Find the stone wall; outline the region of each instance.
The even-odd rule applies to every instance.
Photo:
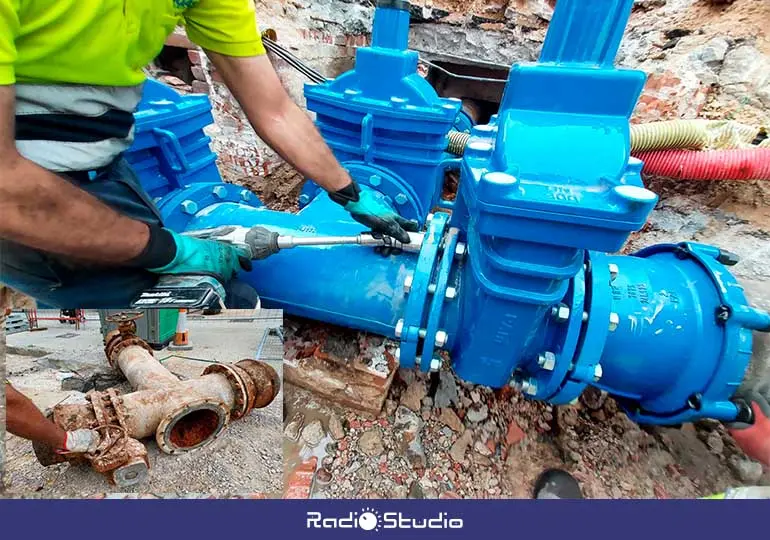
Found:
[[[770,103],[770,43],[763,25],[770,20],[770,3],[744,0],[727,3],[704,0],[637,0],[618,59],[618,64],[649,73],[648,81],[633,118],[635,122],[698,117],[725,118],[766,125]],[[465,65],[490,66],[503,69],[512,63],[533,60],[538,57],[555,0],[438,0],[431,2],[416,0],[412,15],[411,46],[427,59]],[[352,67],[356,47],[368,44],[373,2],[345,0],[300,0],[271,2],[256,0],[260,28],[275,30],[280,44],[330,78]],[[210,130],[215,151],[219,153],[221,170],[229,182],[272,174],[282,160],[254,134],[241,111],[204,57],[193,48],[189,53],[194,79],[190,85],[181,80],[181,89],[210,93],[217,122]],[[282,82],[295,101],[304,106],[302,91],[306,79],[281,60],[272,58]],[[183,35],[175,35],[168,44],[192,48]]]

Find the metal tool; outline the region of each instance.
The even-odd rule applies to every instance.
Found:
[[[130,306],[133,309],[172,308],[201,309],[224,308],[225,290],[223,285],[216,279],[210,276],[200,275],[165,275],[160,278],[155,286],[143,292]]]
[[[217,228],[186,232],[185,235],[203,239],[211,239],[244,247],[250,252],[252,260],[262,260],[285,249],[301,246],[357,245],[373,247],[386,247],[396,250],[411,252],[418,252],[422,244],[423,233],[410,233],[411,243],[404,244],[392,238],[366,233],[350,236],[311,236],[305,237],[281,235],[262,226],[251,227],[222,226]],[[180,308],[195,309],[224,308],[225,290],[223,284],[211,276],[199,275],[166,275],[161,277],[155,286],[143,292],[130,306],[134,309],[145,308]]]
[[[369,233],[347,236],[301,236],[281,235],[277,232],[260,226],[250,227],[223,226],[211,229],[187,232],[186,235],[198,238],[214,239],[248,248],[251,252],[251,260],[261,260],[277,253],[282,250],[296,247],[309,246],[359,245],[369,247],[386,247],[405,252],[419,252],[424,238],[424,233],[408,233],[410,237],[410,244],[404,244],[393,238]]]

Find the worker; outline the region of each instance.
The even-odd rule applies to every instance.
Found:
[[[93,430],[85,429],[66,431],[45,417],[32,401],[14,388],[11,384],[6,383],[5,387],[6,401],[6,430],[12,434],[30,440],[44,443],[60,454],[82,454],[96,452],[101,438],[97,432]]]
[[[215,276],[225,284],[239,271],[250,269],[249,255],[244,249],[212,239],[192,239],[164,227],[159,212],[122,155],[132,142],[135,110],[142,96],[143,68],[159,54],[166,39],[181,22],[191,40],[202,47],[247,116],[256,133],[295,168],[328,191],[330,197],[366,227],[408,244],[408,230],[416,230],[416,223],[405,220],[356,183],[335,158],[310,119],[288,96],[265,52],[257,26],[253,3],[249,0],[106,0],[86,2],[75,0],[0,0],[0,249],[0,281],[54,308],[125,308],[144,291],[154,286],[162,274],[202,274]]]

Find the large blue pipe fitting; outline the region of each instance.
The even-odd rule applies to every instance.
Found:
[[[359,49],[356,69],[327,84],[307,89],[308,103],[317,112],[320,131],[357,180],[404,217],[420,219],[425,233],[418,252],[382,255],[361,246],[296,247],[256,263],[253,272],[239,276],[258,290],[264,305],[283,308],[285,312],[399,339],[400,366],[436,371],[441,365],[436,351],[449,350],[456,373],[464,380],[494,387],[514,385],[530,397],[560,404],[571,402],[589,385],[606,390],[640,423],[673,424],[708,417],[729,421],[736,419],[739,409],[732,401],[751,357],[752,330],[770,330],[770,315],[750,308],[741,288],[728,269],[735,257],[710,246],[690,243],[654,246],[631,256],[607,255],[622,248],[631,232],[642,228],[658,197],[643,187],[640,161],[630,157],[629,118],[644,83],[644,73],[615,69],[612,65],[633,0],[558,1],[539,64],[513,66],[500,111],[487,125],[474,126],[463,159],[447,162],[443,153],[444,138],[455,120],[460,104],[440,99],[414,71],[417,55],[405,50],[409,19],[396,0],[377,10],[373,47]],[[137,148],[128,155],[157,200],[167,225],[181,231],[229,225],[264,226],[288,236],[360,234],[361,226],[314,185],[305,189],[300,213],[288,214],[265,209],[253,195],[212,175],[202,128],[212,120],[200,97],[174,97],[150,83],[137,120]],[[462,170],[458,195],[451,211],[428,212],[442,200],[439,176],[448,165]]]
[[[408,49],[409,14],[407,2],[381,2],[375,13],[372,47],[358,48],[354,69],[327,83],[306,86],[305,93],[308,109],[316,113],[316,124],[338,159],[359,184],[369,186],[386,194],[404,217],[424,223],[431,210],[439,204],[445,170],[457,162],[445,153],[447,134],[460,114],[461,104],[460,100],[440,98],[430,84],[417,73],[418,54]],[[305,185],[300,196],[300,207],[307,204],[323,191],[312,181]]]

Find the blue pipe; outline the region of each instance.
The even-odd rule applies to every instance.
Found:
[[[283,308],[285,312],[399,339],[399,364],[427,371],[438,369],[437,351],[449,351],[456,373],[464,380],[496,387],[514,385],[530,397],[560,404],[571,402],[590,384],[608,391],[638,423],[674,424],[709,417],[731,422],[740,412],[733,400],[751,358],[752,330],[770,330],[770,315],[750,308],[741,288],[727,268],[734,258],[714,247],[690,243],[654,246],[631,256],[607,255],[622,248],[631,232],[641,229],[658,198],[641,183],[642,162],[631,157],[628,121],[644,82],[644,73],[615,69],[612,65],[631,5],[630,0],[596,0],[587,8],[575,0],[559,0],[539,64],[513,67],[499,113],[486,126],[474,126],[463,160],[446,160],[443,140],[455,121],[460,104],[439,99],[413,71],[417,55],[402,49],[408,17],[381,6],[375,19],[375,47],[359,49],[356,68],[332,82],[305,90],[323,135],[354,178],[402,215],[422,221],[425,233],[418,253],[382,255],[360,246],[299,247],[256,263],[253,272],[238,276],[259,291],[266,306]],[[129,155],[170,227],[182,231],[227,225],[264,226],[287,235],[353,235],[363,228],[311,182],[303,191],[299,214],[268,211],[251,193],[212,175],[203,127],[212,121],[207,102],[199,97],[181,97],[156,84],[149,84],[137,120],[137,144]],[[462,174],[457,199],[451,205],[441,201],[441,179],[446,168],[458,168]]]

